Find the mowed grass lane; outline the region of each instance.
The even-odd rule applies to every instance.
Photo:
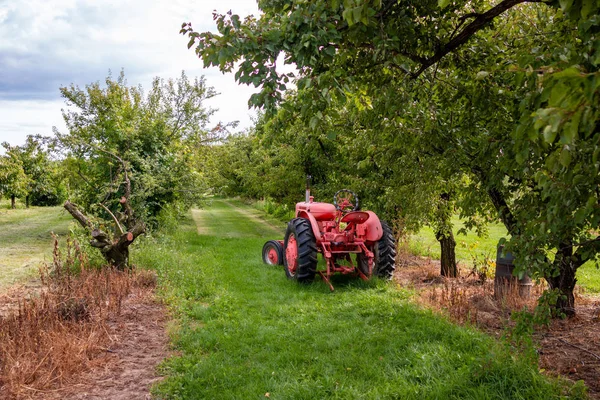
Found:
[[[193,211],[193,217],[183,222],[177,232],[146,244],[136,252],[135,263],[157,269],[163,297],[172,309],[175,320],[170,332],[177,354],[164,362],[161,369],[167,378],[153,389],[157,398],[182,399],[438,399],[454,398],[539,399],[557,398],[568,391],[565,387],[540,375],[535,366],[509,354],[505,347],[475,330],[458,327],[410,302],[410,293],[389,283],[377,281],[365,283],[357,279],[336,279],[333,294],[320,279],[311,285],[299,285],[286,279],[282,268],[265,266],[261,260],[262,245],[266,240],[280,238],[284,233],[244,214],[244,210],[223,201],[215,201],[207,209]]]
[[[3,205],[0,209],[0,290],[5,288],[30,276],[35,272],[42,261],[51,261],[53,245],[52,232],[60,236],[65,236],[68,231],[68,226],[72,218],[60,207],[32,207],[28,209],[22,208],[14,210],[9,209]]]

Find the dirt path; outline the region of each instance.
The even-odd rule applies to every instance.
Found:
[[[150,388],[152,384],[161,379],[156,368],[161,361],[169,355],[168,346],[168,338],[164,328],[168,318],[164,307],[155,300],[153,291],[134,293],[128,297],[123,306],[121,315],[108,322],[113,343],[104,355],[94,361],[95,367],[76,378],[76,382],[52,392],[40,392],[32,399],[57,400],[79,400],[83,399],[98,400],[140,400],[150,399]]]
[[[203,222],[203,221],[206,217],[206,212],[205,210],[197,209],[192,209],[191,211],[192,217],[196,225],[198,234],[201,235],[206,235],[210,233],[210,231]]]

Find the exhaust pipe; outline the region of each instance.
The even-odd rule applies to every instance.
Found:
[[[311,178],[313,178],[309,175],[307,175],[306,184],[305,198],[305,202],[308,203],[310,202],[310,192]]]

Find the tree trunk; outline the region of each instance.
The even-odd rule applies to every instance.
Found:
[[[29,198],[30,198],[28,194],[25,198],[26,204],[26,208],[29,208]]]
[[[15,203],[16,198],[15,195],[11,195],[11,207],[12,209],[16,209],[16,201]]]
[[[64,207],[80,224],[84,228],[91,232],[92,239],[90,243],[91,246],[99,249],[108,264],[115,267],[121,271],[128,267],[129,257],[129,245],[140,235],[145,232],[145,226],[143,222],[136,223],[127,231],[122,233],[113,240],[107,233],[100,229],[94,227],[90,221],[78,208],[74,203],[66,200]],[[127,200],[121,202],[123,208],[128,207]],[[118,225],[118,220],[114,222]],[[134,220],[129,221],[134,223]]]
[[[557,300],[555,308],[569,317],[575,315],[575,300],[573,292],[575,286],[576,280],[574,271],[563,271],[559,276],[547,278],[546,279],[551,289],[559,289],[560,295]]]
[[[551,289],[557,289],[560,293],[555,306],[556,310],[563,313],[567,316],[570,317],[575,315],[575,306],[574,289],[576,282],[576,270],[583,263],[573,256],[573,246],[569,243],[562,243],[559,247],[554,262],[554,267],[561,272],[556,276],[549,276],[545,278]]]
[[[441,276],[450,277],[454,278],[458,276],[458,271],[456,261],[455,248],[456,244],[452,230],[452,223],[451,221],[453,209],[450,199],[450,193],[442,193],[440,196],[441,203],[440,201],[436,214],[437,224],[437,229],[436,238],[440,244],[441,252],[441,270],[440,272]]]
[[[456,260],[455,249],[456,243],[452,231],[451,231],[445,233],[440,231],[436,235],[436,239],[439,241],[441,249],[441,269],[440,273],[442,276],[454,278],[458,276],[458,272]]]

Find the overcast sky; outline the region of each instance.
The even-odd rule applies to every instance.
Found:
[[[58,88],[73,83],[82,87],[88,83],[104,80],[110,69],[116,77],[122,68],[130,86],[141,84],[147,89],[153,77],[177,78],[184,69],[190,78],[203,75],[207,78],[207,83],[221,94],[210,101],[209,106],[220,109],[211,122],[240,120],[240,128],[250,127],[254,111],[248,109],[247,101],[255,88],[237,85],[232,74],[223,75],[216,69],[203,69],[202,64],[193,51],[187,49],[187,38],[178,33],[183,21],[190,21],[196,31],[216,30],[212,17],[213,10],[223,13],[230,10],[242,16],[259,13],[254,0],[11,0],[0,0],[0,142],[7,141],[13,145],[22,144],[28,134],[52,135],[52,126],[65,130],[60,110],[65,106]]]

